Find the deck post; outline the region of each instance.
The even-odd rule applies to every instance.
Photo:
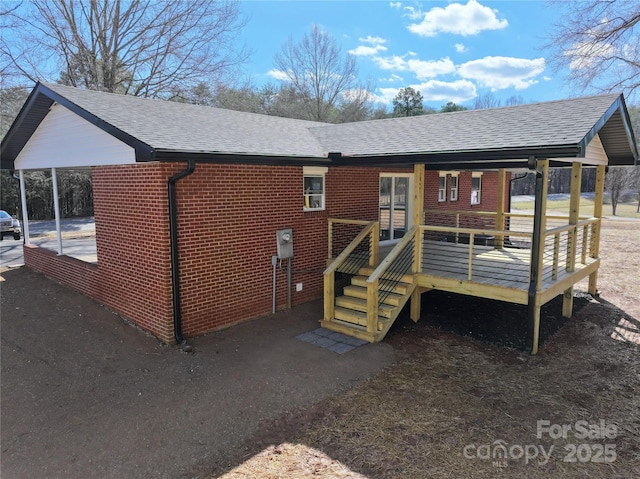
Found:
[[[328,322],[333,321],[335,313],[335,274],[336,273],[332,272],[324,275],[324,321]]]
[[[377,279],[375,282],[367,282],[367,302],[366,325],[367,332],[372,333],[376,333],[378,329],[378,302],[379,298],[378,294],[379,282]]]
[[[606,169],[606,165],[599,165],[596,169],[596,182],[594,204],[594,217],[599,219],[599,221],[596,225],[593,233],[593,245],[591,253],[591,257],[598,257],[599,253],[600,236],[602,216],[605,178]],[[597,295],[597,280],[598,272],[596,269],[589,277],[588,292],[593,296]]]
[[[582,164],[579,162],[572,162],[572,169],[570,193],[569,224],[575,225],[579,222],[581,182],[582,176]],[[575,270],[578,231],[575,227],[574,230],[569,232],[566,263],[566,268],[569,273]],[[571,287],[565,290],[563,296],[563,308],[562,313],[563,317],[568,318],[572,317],[574,288],[572,284]]]
[[[420,274],[422,266],[422,251],[423,231],[420,227],[424,222],[424,192],[425,164],[414,164],[414,186],[413,209],[413,225],[416,229],[414,239],[414,254],[412,270],[413,274]],[[420,318],[421,312],[421,298],[422,288],[415,288],[411,296],[410,318],[416,323]]]
[[[496,218],[494,228],[497,230],[505,230],[505,210],[506,176],[506,169],[501,167],[498,171],[498,186],[496,208]],[[504,236],[499,235],[495,237],[494,247],[497,249],[502,249],[504,242]]]
[[[538,293],[541,289],[542,279],[542,264],[544,249],[544,236],[546,229],[546,210],[548,183],[548,176],[549,160],[537,160],[533,157],[530,158],[531,168],[536,170],[535,195],[535,202],[533,232],[531,255],[530,278],[528,293],[528,307],[529,329],[528,339],[531,346],[530,354],[535,355],[538,350],[539,331],[540,321],[540,306],[538,297]]]
[[[423,224],[424,220],[424,188],[425,166],[424,164],[414,164],[414,181],[413,204],[413,226],[417,227]]]
[[[374,267],[379,264],[379,239],[380,235],[379,222],[375,222],[371,231],[370,243],[369,266]]]

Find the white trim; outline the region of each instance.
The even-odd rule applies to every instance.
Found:
[[[22,211],[22,231],[24,239],[25,244],[28,245],[30,244],[29,226],[28,219],[28,215],[26,195],[26,188],[25,184],[24,171],[21,169],[19,170],[20,186],[21,205]]]
[[[15,159],[15,169],[34,169],[67,168],[123,164],[132,164],[136,162],[134,149],[72,112],[62,105],[54,104],[46,116]]]
[[[477,205],[481,204],[482,198],[482,172],[473,172],[472,179],[471,188],[471,192],[470,205]],[[477,194],[475,202],[474,200],[474,192],[473,183],[473,179],[477,178],[479,181],[479,187],[477,190]]]
[[[328,167],[303,166],[303,211],[305,212],[322,211],[326,209],[326,174],[328,171]],[[309,194],[304,189],[304,179],[314,177],[322,178],[322,194]],[[313,196],[320,196],[320,205],[316,207],[308,206],[310,203],[310,198]]]
[[[59,196],[57,176],[57,172],[56,168],[51,168],[52,182],[54,205],[54,214],[56,227],[57,249],[57,254],[62,256],[63,252],[61,230],[60,215]]]
[[[449,198],[451,202],[458,201],[459,195],[459,181],[458,174],[453,174],[451,175],[450,186],[450,193]],[[454,189],[453,185],[453,180],[455,177],[455,183],[456,185]],[[455,198],[454,195],[454,191],[455,193]]]
[[[407,224],[405,226],[405,233],[410,229],[413,216],[413,194],[415,177],[414,173],[379,173],[378,190],[378,195],[380,195],[380,179],[384,177],[396,178],[400,177],[404,177],[408,178],[407,192],[406,193],[405,204],[406,212],[405,210]],[[398,243],[401,238],[393,238],[395,239],[384,240],[379,242],[380,245],[389,245]],[[378,219],[380,222],[380,204],[378,207]],[[382,230],[382,224],[380,224],[380,229]]]
[[[328,167],[310,166],[303,166],[303,175],[318,175],[322,174],[323,175],[327,173],[328,171]]]
[[[438,185],[438,203],[446,202],[447,196],[447,172],[439,172]]]

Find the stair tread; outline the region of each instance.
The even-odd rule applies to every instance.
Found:
[[[357,304],[366,305],[367,303],[366,299],[364,298],[355,297],[346,295],[335,298],[337,299],[343,299],[349,302],[352,302]],[[387,309],[391,310],[396,308],[396,306],[387,304],[381,304],[380,303],[379,308]]]

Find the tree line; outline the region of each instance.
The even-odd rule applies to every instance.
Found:
[[[246,20],[238,2],[233,0],[106,0],[102,1],[24,0],[24,2],[0,2],[0,28],[13,34],[0,36],[0,54],[5,59],[0,66],[3,87],[0,91],[0,132],[3,136],[24,102],[30,88],[20,87],[26,81],[46,80],[82,88],[314,121],[338,123],[464,110],[468,108],[449,101],[439,109],[426,107],[421,93],[410,86],[400,89],[394,99],[392,112],[376,102],[372,83],[360,81],[355,56],[343,53],[335,38],[316,24],[299,40],[290,37],[273,59],[274,82],[259,87],[238,81],[241,66],[250,57],[251,51],[237,40]],[[640,16],[640,8],[632,2],[592,0],[580,16],[572,16],[571,29],[554,29],[556,51],[551,57],[559,66],[568,61],[579,66],[580,54],[585,65],[597,63],[599,69],[573,68],[572,75],[583,75],[585,89],[595,81],[594,71],[600,72],[599,79],[614,64],[623,65],[617,70],[627,75],[612,84],[598,87],[603,91],[622,90],[631,96],[638,87],[639,72],[634,50],[613,47],[596,55],[587,48],[578,50],[570,48],[576,41],[597,46],[605,37],[614,45],[624,46],[633,35]],[[85,216],[93,214],[90,170],[60,171],[58,177],[62,216]],[[50,173],[45,172],[25,172],[30,218],[39,219],[50,218],[53,210]],[[612,195],[640,186],[639,175],[631,170],[612,168],[607,177],[607,187]],[[16,179],[4,170],[0,176],[0,199],[2,208],[15,214],[20,204]],[[525,100],[518,95],[509,98],[503,103],[490,92],[475,98],[471,108],[489,108],[522,104]],[[569,191],[569,175],[565,169],[553,169],[550,176],[549,192]],[[532,190],[533,180],[525,178],[512,183],[514,193],[526,194]],[[583,191],[593,191],[595,173],[586,168],[583,178]],[[640,108],[629,107],[636,135],[640,139]],[[600,21],[604,12],[611,20],[606,23]],[[595,31],[599,36],[594,40],[588,40]]]

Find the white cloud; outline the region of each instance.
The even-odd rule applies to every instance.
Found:
[[[385,70],[389,70],[404,71],[408,69],[407,63],[404,58],[400,56],[395,55],[390,57],[374,57],[373,60],[381,69]]]
[[[477,96],[477,89],[473,82],[466,80],[458,80],[451,82],[447,82],[435,80],[430,80],[420,84],[412,85],[413,88],[419,91],[423,95],[425,102],[440,101],[450,101],[458,103],[470,100]]]
[[[378,81],[390,83],[399,82],[403,82],[404,78],[399,75],[392,73],[390,77],[386,78],[382,78]]]
[[[394,98],[397,94],[400,88],[379,88],[380,95],[375,95],[379,102],[386,104],[391,104]]]
[[[405,16],[413,20],[417,20],[421,18],[422,18],[423,14],[421,10],[410,6],[407,6],[402,9],[406,12],[403,16]]]
[[[407,65],[409,70],[415,73],[417,78],[421,80],[451,73],[456,71],[454,64],[448,57],[437,61],[427,61],[412,59],[407,61]]]
[[[277,80],[281,81],[285,81],[289,79],[289,78],[286,73],[280,70],[277,70],[273,69],[268,72],[267,71],[267,75]]]
[[[498,19],[497,15],[498,11],[489,7],[481,5],[475,0],[469,0],[467,4],[453,3],[443,8],[439,7],[434,7],[423,15],[422,22],[409,25],[408,28],[412,33],[427,37],[434,36],[441,32],[457,34],[464,36],[475,35],[484,30],[495,30],[507,27],[508,23],[506,19]]]
[[[527,59],[508,57],[494,57],[490,56],[481,59],[470,61],[458,66],[458,72],[462,78],[476,80],[480,85],[488,87],[493,91],[512,87],[516,89],[524,89],[538,82],[535,77],[541,74],[545,68],[545,62],[544,58],[539,58],[531,60]]]
[[[395,8],[400,8],[402,7],[402,3],[400,2],[390,2],[390,7]]]
[[[382,45],[370,46],[360,45],[354,49],[348,50],[348,53],[355,56],[373,56],[377,54],[382,51],[386,51],[388,49]]]
[[[461,43],[456,43],[455,46],[455,48],[458,53],[462,53],[467,51],[467,49],[465,45]]]
[[[444,102],[451,101],[455,103],[459,103],[473,99],[477,96],[477,92],[475,84],[469,81],[463,80],[459,80],[451,82],[446,82],[434,80],[430,80],[424,83],[409,85],[413,88],[421,93],[425,102]],[[376,97],[378,101],[387,105],[392,103],[393,98],[397,95],[399,88],[379,88],[379,93]]]
[[[359,41],[363,43],[368,43],[374,45],[381,45],[387,42],[386,41],[386,40],[380,37],[374,37],[370,35],[367,35],[369,36],[363,38],[361,37],[360,36]]]
[[[360,45],[354,49],[348,51],[349,54],[357,56],[372,56],[376,55],[380,52],[386,51],[388,49],[384,45],[386,42],[386,40],[380,37],[374,37],[369,35],[369,36],[363,38],[359,38],[359,42],[370,44],[368,45]]]
[[[564,55],[570,57],[571,61],[569,66],[571,70],[578,69],[587,69],[592,67],[592,65],[603,58],[614,56],[616,50],[614,46],[611,44],[603,42],[580,42],[578,43],[574,43],[571,48],[564,53]]]

